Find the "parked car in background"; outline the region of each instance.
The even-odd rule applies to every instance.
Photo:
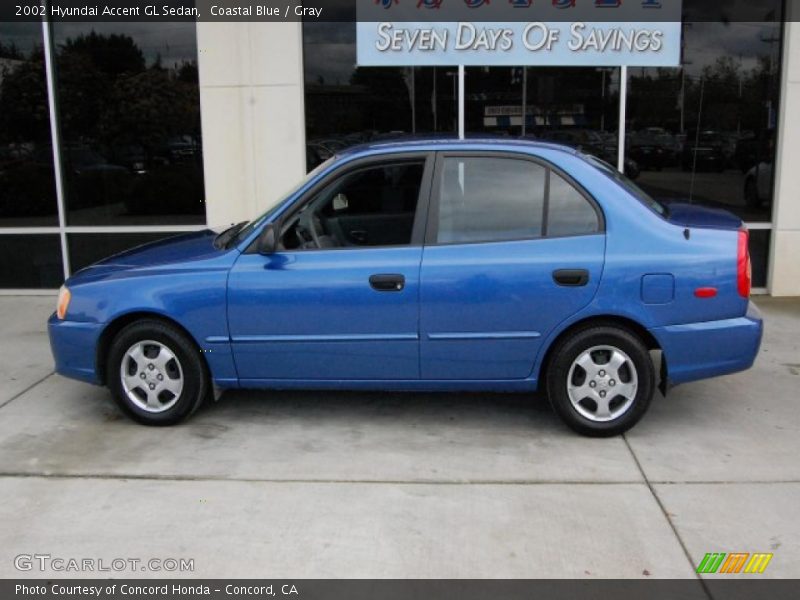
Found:
[[[672,160],[670,152],[665,146],[664,139],[652,133],[646,132],[632,133],[628,138],[627,143],[627,156],[630,156],[638,165],[643,170],[654,170],[659,171],[671,164]]]
[[[591,436],[610,436],[626,431],[644,416],[656,389],[749,369],[759,349],[763,321],[750,301],[749,237],[739,218],[724,211],[677,203],[664,207],[603,161],[564,146],[508,140],[433,140],[387,142],[350,149],[315,169],[286,198],[262,216],[221,231],[198,232],[147,245],[111,257],[74,274],[63,287],[47,329],[59,374],[109,387],[122,410],[142,424],[171,425],[188,417],[215,389],[258,388],[545,391],[554,409],[573,430]],[[656,373],[651,351],[661,352],[660,375]]]
[[[91,208],[105,204],[107,198],[114,198],[121,202],[125,201],[130,193],[133,173],[122,165],[114,164],[88,144],[65,144],[62,153],[62,165],[64,170],[68,197],[71,209]],[[51,159],[52,147],[40,147],[38,159],[44,163],[49,163]]]
[[[685,141],[681,158],[681,165],[684,171],[701,170],[708,170],[721,172],[725,169],[727,160],[723,150],[725,143],[722,135],[713,131],[705,131],[696,136],[689,135]]]
[[[618,141],[609,142],[607,138],[596,131],[587,129],[571,128],[573,129],[545,130],[538,136],[542,139],[565,145],[598,158],[610,164],[617,164],[618,159],[617,154]],[[634,181],[640,176],[641,168],[637,161],[630,157],[625,157],[624,166],[625,175]]]

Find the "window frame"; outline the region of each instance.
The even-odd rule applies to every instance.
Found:
[[[274,220],[264,222],[244,254],[258,254],[258,240],[264,227],[269,223],[273,224],[282,238],[284,224],[307,206],[321,192],[341,178],[356,172],[371,168],[413,162],[424,162],[423,173],[415,212],[411,239],[409,244],[373,246],[343,246],[339,247],[280,249],[275,254],[300,252],[351,251],[377,250],[395,248],[422,247],[424,244],[426,221],[428,215],[435,161],[435,153],[431,151],[411,151],[371,155],[354,159],[338,166],[334,166],[332,171],[326,174],[298,197]]]
[[[606,235],[606,223],[605,216],[598,202],[577,180],[560,168],[549,161],[533,154],[509,151],[488,151],[484,150],[470,151],[447,151],[437,152],[428,208],[427,223],[425,234],[425,246],[443,246],[508,243],[523,241],[532,241]],[[444,171],[444,160],[452,158],[467,158],[506,159],[527,161],[544,168],[546,172],[542,230],[542,235],[538,237],[529,237],[474,241],[438,242],[438,236],[442,178]],[[550,173],[557,174],[576,190],[589,204],[594,210],[598,219],[598,231],[591,233],[557,236],[548,236],[550,196]]]

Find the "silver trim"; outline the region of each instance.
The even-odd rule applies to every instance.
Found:
[[[62,256],[62,264],[65,281],[69,276],[71,272],[67,240],[64,228],[66,223],[65,214],[65,197],[63,181],[63,173],[61,159],[61,139],[58,121],[54,59],[51,28],[47,15],[49,11],[45,11],[45,15],[42,19],[43,40],[46,78],[51,135],[51,145],[53,152],[53,160],[55,179],[60,241]]]

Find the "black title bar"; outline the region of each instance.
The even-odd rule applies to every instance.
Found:
[[[599,22],[624,22],[643,19],[650,22],[676,21],[676,14],[685,22],[779,22],[784,19],[783,0],[572,0],[4,0],[0,3],[0,22],[39,22],[45,17],[56,22],[156,22],[229,21],[296,22],[410,21],[431,22],[455,21],[496,22],[565,21],[588,20]],[[800,3],[799,0],[786,0],[787,4]]]

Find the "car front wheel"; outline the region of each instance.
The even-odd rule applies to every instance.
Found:
[[[188,417],[198,408],[205,398],[210,387],[206,367],[194,343],[180,330],[166,323],[154,320],[143,320],[125,327],[116,337],[111,346],[108,364],[107,381],[117,403],[123,411],[138,422],[149,425],[172,425]]]
[[[655,390],[655,370],[647,349],[639,338],[628,330],[612,326],[598,325],[581,330],[559,342],[553,353],[547,375],[548,395],[553,408],[569,427],[581,434],[596,437],[609,437],[623,433],[635,425],[648,409]]]

